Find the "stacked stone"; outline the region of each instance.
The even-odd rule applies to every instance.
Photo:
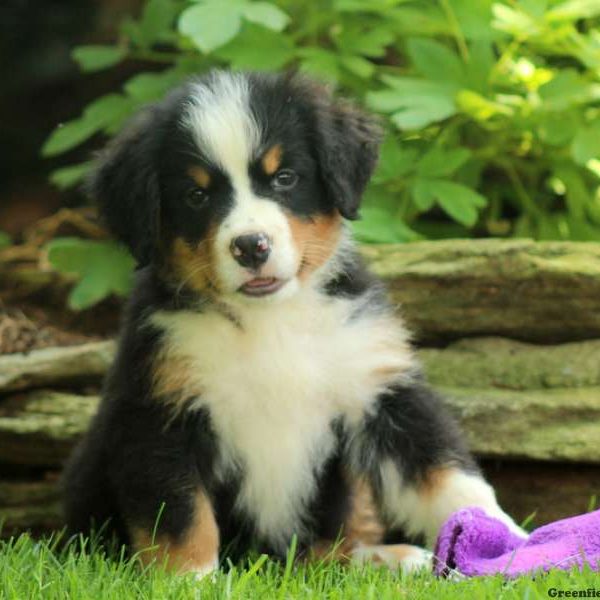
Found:
[[[364,254],[372,269],[388,282],[392,299],[415,333],[421,359],[430,382],[439,390],[462,424],[474,452],[480,457],[488,476],[497,487],[501,502],[520,520],[537,510],[536,525],[589,509],[600,494],[600,244],[485,240],[429,242],[400,245],[364,247]],[[97,390],[114,354],[114,341],[101,341],[61,347],[51,347],[0,355],[0,521],[4,520],[3,536],[26,528],[41,532],[62,526],[57,492],[60,470],[69,452],[84,431],[98,404]]]

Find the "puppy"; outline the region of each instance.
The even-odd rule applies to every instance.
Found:
[[[453,511],[474,504],[519,530],[497,504],[493,490],[482,478],[455,424],[424,381],[405,326],[386,301],[384,288],[363,267],[345,221],[357,218],[362,193],[376,164],[379,131],[371,119],[346,102],[335,101],[323,88],[300,77],[216,71],[182,86],[161,102],[144,110],[102,153],[89,187],[114,235],[127,245],[139,263],[135,288],[126,310],[117,357],[107,378],[99,413],[65,470],[65,507],[69,531],[89,533],[90,527],[103,525],[145,560],[164,559],[172,570],[204,574],[218,567],[220,552],[236,557],[251,548],[283,556],[295,534],[301,552],[323,556],[339,537],[338,553],[346,557],[408,567],[422,565],[429,555],[414,545],[384,545],[401,530],[405,539],[422,539],[431,547],[442,524]]]

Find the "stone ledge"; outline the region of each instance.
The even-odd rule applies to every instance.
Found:
[[[52,385],[61,386],[101,379],[108,369],[114,357],[115,347],[115,341],[101,341],[72,346],[46,348],[32,351],[28,353],[17,353],[0,356],[0,393],[8,392]]]
[[[499,335],[527,341],[552,343],[600,337],[600,243],[586,242],[535,242],[528,240],[455,240],[387,245],[363,246],[361,250],[372,270],[386,281],[394,301],[400,304],[407,321],[421,342],[434,343],[475,335]]]
[[[467,436],[471,450],[479,456],[505,459],[600,463],[600,387],[572,388],[560,388],[545,390],[508,390],[465,388],[434,386],[443,396],[447,405],[459,420]],[[63,463],[75,443],[85,431],[98,403],[98,397],[41,390],[27,394],[20,394],[0,404],[0,462],[19,465],[58,467]]]

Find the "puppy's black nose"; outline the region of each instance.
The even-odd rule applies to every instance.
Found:
[[[253,233],[234,238],[230,247],[231,252],[236,261],[242,266],[248,268],[257,269],[267,261],[271,250],[271,244],[269,238],[263,233]]]

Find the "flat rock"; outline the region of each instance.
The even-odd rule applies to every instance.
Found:
[[[76,442],[86,430],[98,404],[98,397],[78,395],[47,390],[39,390],[32,392],[18,394],[0,403],[0,462],[16,465],[43,466],[61,466]]]
[[[373,271],[387,282],[393,301],[401,305],[401,310],[420,342],[436,343],[474,335],[499,335],[527,341],[550,343],[596,338],[600,338],[600,243],[586,242],[535,242],[528,240],[487,240],[454,240],[386,245],[362,246],[362,252]]]
[[[600,387],[524,391],[454,388],[437,388],[443,394],[446,403],[458,418],[467,436],[470,447],[478,456],[522,460],[563,461],[593,463],[600,463]]]
[[[541,390],[520,390],[435,387],[444,397],[446,403],[461,423],[473,452],[482,457],[521,460],[562,461],[600,463],[600,387],[564,388]],[[0,403],[0,462],[21,465],[59,466],[63,463],[75,443],[85,431],[98,405],[98,397],[39,390],[31,393],[20,394]]]
[[[0,522],[2,526],[0,537],[6,537],[16,534],[26,529],[38,533],[59,529],[64,525],[61,511],[59,485],[56,478],[52,480],[32,481],[0,481]]]
[[[53,385],[62,386],[101,380],[108,369],[115,353],[115,341],[101,341],[72,346],[46,348],[32,351],[26,354],[22,353],[4,355],[0,356],[0,393]]]
[[[542,390],[549,389],[600,386],[600,340],[593,340],[555,345],[537,345],[496,337],[462,339],[442,349],[419,349],[418,354],[424,366],[428,381],[434,385],[450,387],[509,390]]]

